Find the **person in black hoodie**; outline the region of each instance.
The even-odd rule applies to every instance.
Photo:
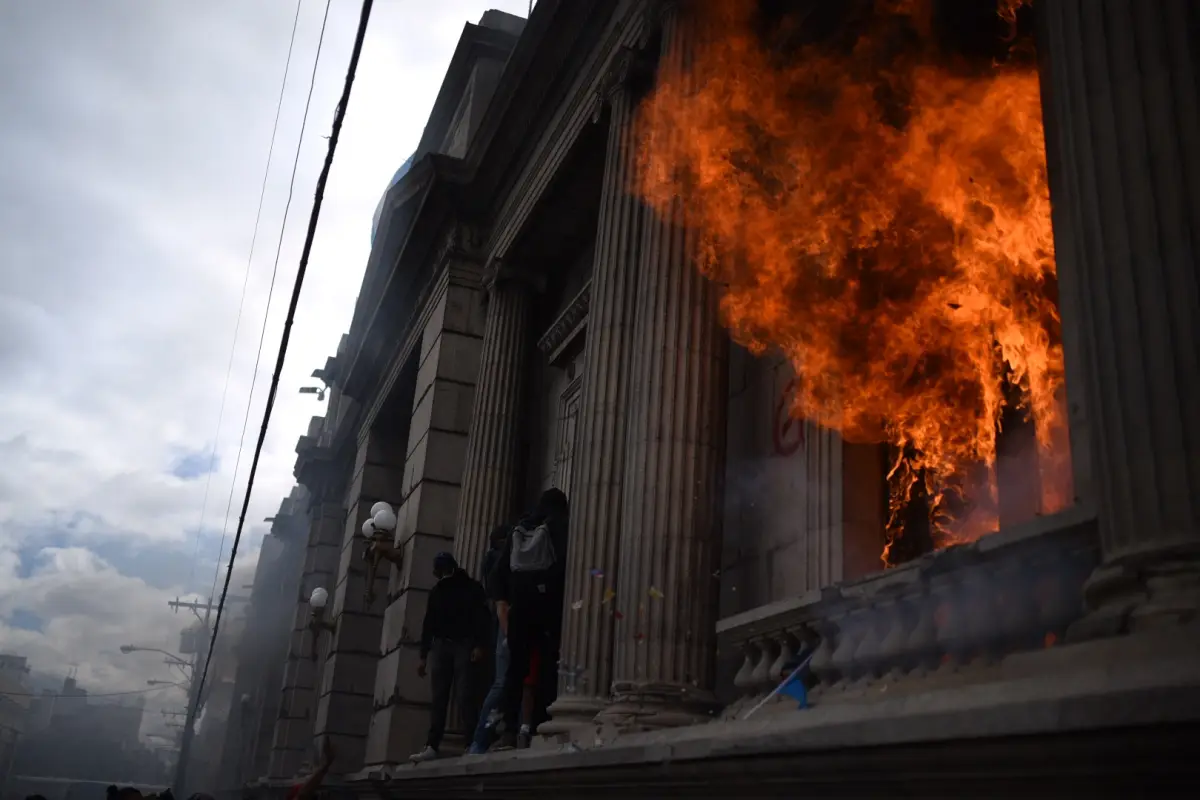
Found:
[[[503,552],[489,575],[489,594],[498,604],[506,604],[508,612],[499,619],[508,641],[509,659],[502,704],[504,727],[500,746],[506,748],[516,745],[524,686],[535,651],[540,669],[535,681],[540,689],[537,705],[540,717],[553,699],[550,684],[557,683],[558,652],[565,588],[569,509],[566,495],[560,489],[550,489],[542,493],[533,512],[522,519],[509,535]],[[529,730],[520,730],[527,737],[541,720],[535,719]]]
[[[475,666],[482,658],[491,634],[486,595],[482,586],[461,569],[450,553],[442,552],[434,557],[434,573],[438,580],[428,597],[421,642],[418,675],[424,678],[431,671],[432,693],[431,721],[425,749],[410,757],[416,763],[438,758],[452,689],[457,691],[464,729],[472,729],[478,717],[478,699],[476,691]],[[428,670],[428,661],[431,654],[433,658],[432,671]]]

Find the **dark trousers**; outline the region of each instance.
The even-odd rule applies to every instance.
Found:
[[[529,673],[531,652],[535,648],[539,649],[541,674],[537,676],[538,698],[533,726],[545,720],[544,708],[554,699],[546,694],[552,681],[556,687],[559,656],[559,644],[561,613],[557,603],[535,602],[522,604],[514,603],[508,614],[508,639],[510,658],[507,672],[502,706],[506,732],[515,733],[518,729],[525,680]]]
[[[473,729],[479,713],[475,674],[475,667],[470,658],[473,646],[470,642],[459,640],[435,639],[430,654],[430,672],[432,695],[431,719],[427,745],[437,750],[440,746],[445,731],[452,692],[456,695],[458,712],[463,730],[469,733]]]

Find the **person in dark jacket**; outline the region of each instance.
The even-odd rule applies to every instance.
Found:
[[[503,553],[507,538],[511,530],[511,524],[502,524],[495,527],[489,535],[489,545],[483,556],[481,567],[481,582],[486,583],[498,560]]]
[[[507,618],[507,603],[495,602],[493,621],[495,656],[494,677],[493,682],[483,702],[468,753],[476,755],[486,752],[490,744],[493,732],[492,715],[499,710],[503,695],[509,658],[508,644],[501,628],[501,617]],[[499,525],[489,534],[489,549],[485,552],[482,563],[482,576],[486,581],[504,551],[504,547],[511,529],[511,525]]]
[[[482,658],[490,636],[490,625],[486,595],[482,586],[461,569],[450,553],[442,552],[434,557],[434,572],[437,582],[428,597],[422,633],[418,671],[421,678],[431,673],[432,693],[431,721],[425,748],[411,757],[415,763],[437,759],[445,727],[451,691],[456,689],[465,730],[470,729],[478,719],[478,699],[475,690],[475,666]],[[432,669],[427,668],[432,655]]]
[[[566,495],[560,489],[550,489],[542,493],[532,513],[523,518],[507,537],[504,550],[488,578],[489,594],[498,604],[505,603],[508,609],[501,622],[509,647],[509,660],[502,703],[504,731],[499,745],[504,748],[515,746],[520,732],[526,740],[541,719],[531,720],[518,730],[525,683],[536,651],[539,671],[535,681],[541,690],[538,698],[539,718],[554,699],[551,684],[557,685],[558,652],[565,588],[569,509]]]

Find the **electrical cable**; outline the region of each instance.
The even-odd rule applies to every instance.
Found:
[[[303,147],[305,132],[331,4],[331,0],[327,0],[313,62],[313,66],[291,173],[288,190],[267,296],[249,394],[227,503],[212,584],[209,594],[210,601],[215,592],[221,569],[221,557],[227,535],[230,514],[237,484],[237,475],[242,458],[265,339],[289,213],[293,198],[298,166]]]
[[[357,32],[350,58],[342,95],[335,111],[326,157],[316,185],[312,210],[281,338],[277,360],[264,410],[263,419],[251,463],[246,490],[223,587],[218,604],[209,646],[195,695],[202,696],[213,653],[252,494],[254,482],[264,445],[290,338],[291,331],[318,223],[326,185],[348,106],[374,0],[363,0]],[[195,704],[190,704],[186,725],[193,726],[196,712]]]
[[[260,192],[251,241],[245,270],[227,369],[221,399],[210,459],[207,471],[199,522],[197,528],[196,541],[187,585],[190,589],[195,576],[195,569],[199,556],[212,476],[217,463],[217,447],[222,427],[245,302],[255,247],[261,222],[263,208],[288,78],[303,0],[297,0],[282,80]],[[236,486],[236,472],[233,480]],[[220,561],[218,554],[218,570]]]
[[[57,698],[73,698],[82,699],[136,695],[165,690],[177,686],[174,684],[150,687],[144,689],[104,693],[90,693],[79,695],[52,693],[45,694],[37,693],[24,693],[5,691],[0,691],[0,696],[14,697]]]

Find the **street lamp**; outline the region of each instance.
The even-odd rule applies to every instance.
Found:
[[[151,652],[160,654],[165,656],[168,663],[173,665],[190,669],[193,667],[192,663],[180,656],[165,650],[157,648],[145,647],[130,645],[127,644],[120,646],[120,652],[127,655],[136,652]]]
[[[175,684],[188,691],[188,710],[185,716],[185,723],[177,727],[183,728],[180,743],[180,752],[176,767],[176,773],[173,787],[176,794],[182,795],[192,740],[194,736],[195,720],[199,706],[198,683],[196,679],[197,668],[202,657],[202,647],[196,647],[194,661],[190,662],[180,656],[160,648],[144,647],[126,644],[119,648],[123,654],[138,652],[151,652],[160,654],[166,657],[166,663],[179,668],[187,680],[187,684]],[[157,682],[152,680],[148,682],[155,685],[169,682]],[[207,620],[205,620],[205,630],[207,630]]]
[[[368,563],[366,580],[365,599],[368,605],[374,601],[374,586],[380,559],[385,559],[399,567],[403,564],[403,553],[393,545],[393,537],[397,522],[397,517],[390,504],[381,501],[374,504],[370,511],[371,516],[362,525],[361,531],[368,544],[363,556]]]
[[[328,601],[328,591],[321,587],[315,587],[309,598],[311,613],[308,627],[312,635],[311,646],[312,657],[314,661],[318,658],[318,652],[319,636],[322,630],[332,633],[336,630],[336,623],[325,618],[325,614]]]

